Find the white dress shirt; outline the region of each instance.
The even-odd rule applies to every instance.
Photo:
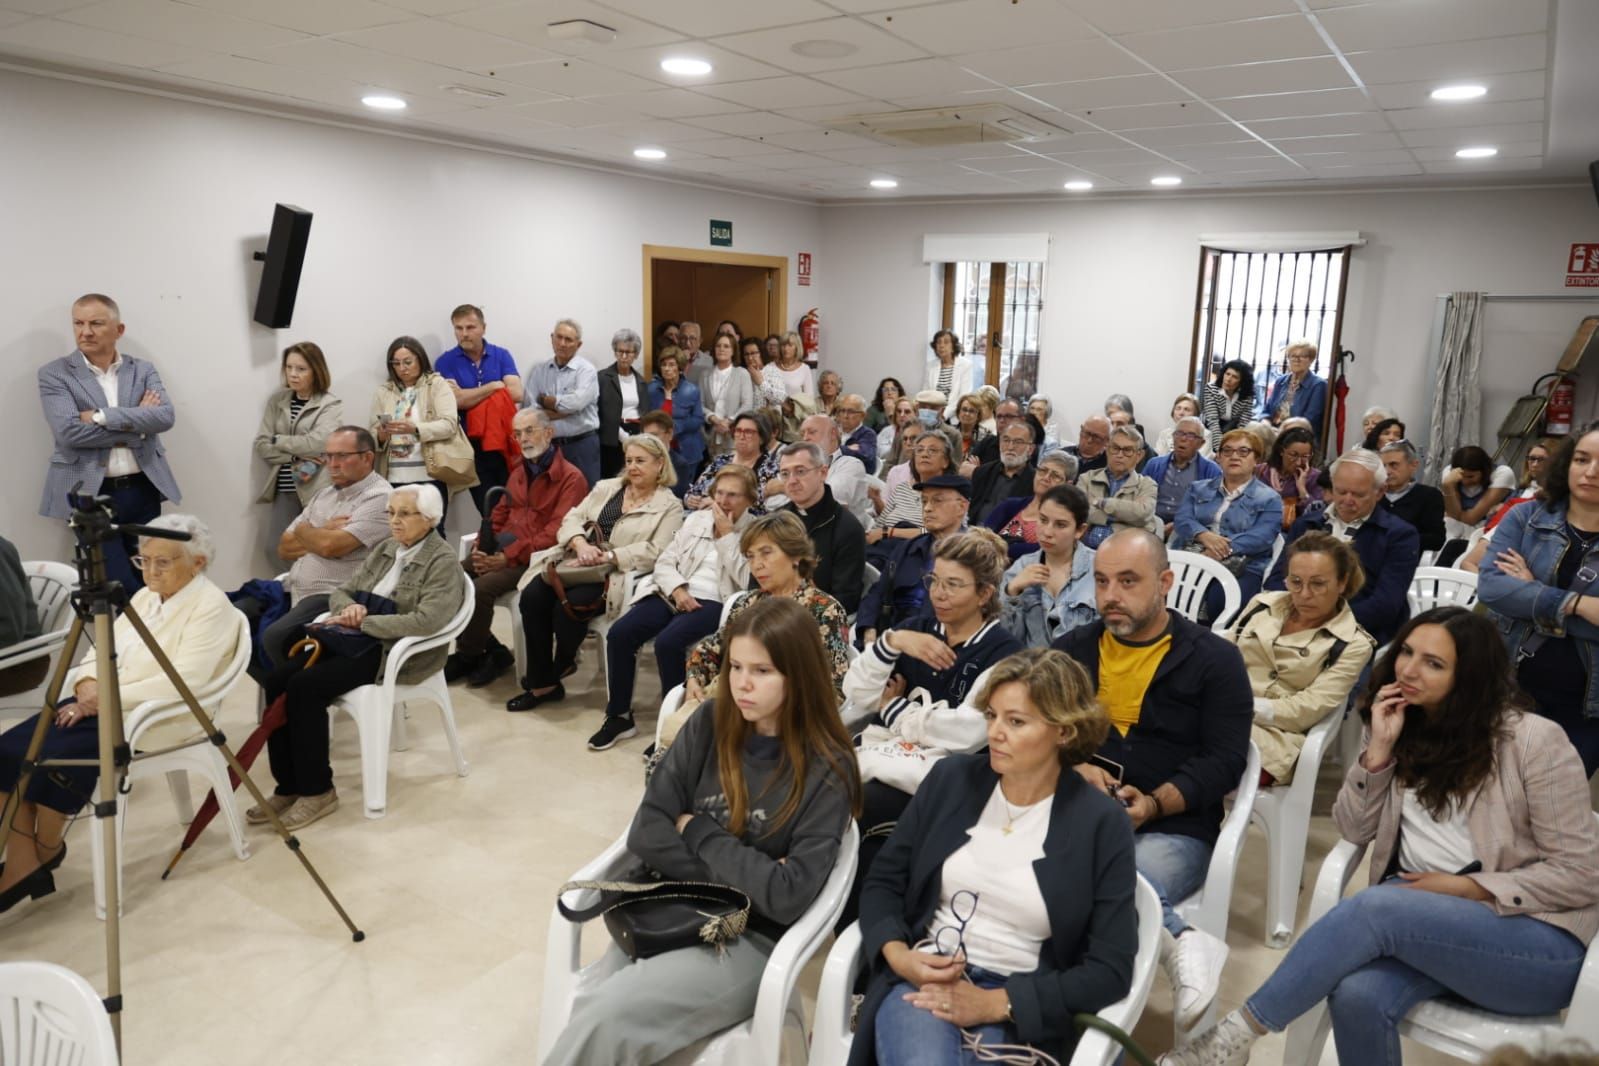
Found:
[[[105,396],[105,408],[119,407],[118,373],[124,364],[119,353],[103,373],[84,355],[84,361]],[[115,445],[110,449],[106,477],[120,477],[140,473],[140,468],[130,448],[125,445]],[[93,420],[98,425],[105,426],[104,408],[94,412]]]

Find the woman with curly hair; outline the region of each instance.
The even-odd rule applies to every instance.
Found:
[[[1202,401],[1202,417],[1209,433],[1211,449],[1219,448],[1222,435],[1234,429],[1246,427],[1255,417],[1256,399],[1253,368],[1241,358],[1226,362],[1217,373],[1214,383],[1208,383],[1204,386]]]

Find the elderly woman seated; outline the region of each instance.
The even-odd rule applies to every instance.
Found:
[[[305,628],[305,636],[318,643],[314,654],[302,644],[287,663],[267,677],[263,685],[269,704],[284,696],[287,721],[267,738],[271,771],[277,786],[267,801],[289,830],[297,830],[333,812],[339,806],[329,756],[329,706],[338,696],[381,679],[389,651],[400,638],[433,634],[444,628],[462,605],[467,580],[451,547],[440,537],[428,536],[443,514],[443,500],[432,484],[406,484],[390,493],[386,509],[391,537],[375,546],[354,576],[330,595],[328,617]],[[443,668],[449,649],[440,647],[410,657],[397,677],[401,684],[415,684]],[[247,811],[247,820],[258,825],[271,819],[259,806]]]
[[[1262,785],[1289,784],[1308,730],[1328,715],[1339,711],[1375,653],[1376,642],[1358,623],[1348,603],[1365,582],[1359,559],[1351,545],[1323,532],[1307,532],[1287,547],[1286,591],[1262,592],[1247,604],[1227,635],[1242,652],[1254,694],[1255,719],[1251,737],[1262,755]]]
[[[190,534],[188,542],[143,536],[133,563],[144,575],[146,586],[132,595],[131,604],[187,685],[197,689],[219,675],[234,652],[238,630],[228,598],[204,573],[214,553],[210,533],[196,517],[168,513],[148,525]],[[53,872],[65,857],[64,833],[70,817],[87,803],[95,788],[99,768],[89,765],[56,767],[34,772],[15,816],[0,879],[0,913],[27,897],[40,898],[54,891]],[[41,759],[93,759],[98,751],[98,717],[102,692],[94,648],[90,648],[66,679],[63,691],[72,693],[53,711],[54,727],[47,735]],[[125,614],[114,625],[121,707],[128,711],[147,701],[173,699],[179,695]],[[0,810],[10,804],[38,715],[0,735]],[[141,740],[155,747],[167,747],[199,732],[197,722],[180,720],[153,729]]]

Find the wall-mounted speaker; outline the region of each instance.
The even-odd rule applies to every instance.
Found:
[[[264,262],[253,319],[266,327],[281,329],[290,326],[295,305],[313,214],[303,209],[280,203],[276,205],[266,253],[256,253],[255,258]]]

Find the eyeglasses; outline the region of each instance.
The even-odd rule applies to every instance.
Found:
[[[396,369],[403,368],[415,367],[419,365],[418,361],[414,358],[405,358],[401,359],[395,359],[390,361],[389,366]]]
[[[141,555],[131,557],[131,561],[134,567],[142,571],[147,570],[157,573],[164,573],[170,570],[176,563],[178,557],[165,558],[149,557]]]
[[[932,939],[934,949],[939,955],[951,957],[966,955],[964,932],[975,913],[979,898],[976,892],[969,890],[959,890],[951,896],[950,910],[956,924],[943,926],[934,932]]]
[[[1187,431],[1179,431],[1174,434],[1174,439],[1194,441],[1203,440],[1203,435]]]
[[[420,512],[416,510],[397,510],[386,509],[385,514],[391,519],[406,519],[420,516]]]
[[[1136,455],[1140,453],[1142,449],[1137,446],[1129,445],[1113,445],[1108,448],[1109,453],[1127,456]]]
[[[1308,582],[1293,576],[1288,576],[1285,581],[1285,585],[1290,592],[1296,593],[1308,590],[1315,595],[1322,595],[1332,586],[1326,578],[1315,578]]]
[[[967,581],[940,579],[934,574],[928,573],[922,579],[922,583],[927,590],[932,593],[942,591],[952,595],[958,595],[973,588],[973,584]]]
[[[1083,429],[1080,433],[1080,438],[1089,441],[1096,441],[1102,443],[1106,443],[1109,439],[1108,435],[1096,433]]]
[[[1253,457],[1255,453],[1253,449],[1246,446],[1239,446],[1237,447],[1224,447],[1220,449],[1217,454],[1224,457]]]
[[[732,435],[742,437],[754,437],[759,436],[759,430],[748,427],[733,428]]]
[[[1031,440],[1027,438],[1011,437],[1001,437],[1000,442],[1002,446],[1006,446],[1018,448],[1025,448],[1031,446]]]
[[[1020,420],[1022,416],[1018,413],[997,413],[995,417],[997,422],[1007,422]]]
[[[618,347],[613,349],[613,355],[617,357],[627,356],[629,357],[636,356],[639,351],[635,348]]]
[[[794,465],[786,468],[780,468],[780,475],[785,478],[792,477],[803,477],[811,474],[821,468],[815,466],[807,465],[802,466],[798,465]]]
[[[341,461],[365,454],[373,454],[370,450],[362,449],[362,450],[343,452],[322,452],[320,456],[323,462]]]

